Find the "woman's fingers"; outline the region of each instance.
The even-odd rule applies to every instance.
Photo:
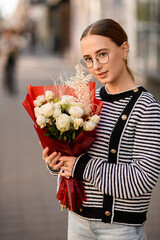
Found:
[[[61,155],[61,153],[54,152],[47,157],[48,162],[52,163],[50,162],[52,162],[56,163],[59,159]]]
[[[54,169],[54,170],[58,170],[62,167],[64,162],[62,161],[58,162],[60,163],[54,164],[50,164],[48,165]]]
[[[43,159],[45,160],[48,156],[49,148],[47,147],[43,150],[42,155]]]
[[[63,167],[62,165],[61,170],[65,171],[69,171],[69,168],[64,166]]]
[[[71,173],[69,172],[59,172],[60,175],[66,177],[70,177],[71,175]]]
[[[52,168],[55,164],[57,165],[56,168],[60,165],[61,166],[62,166],[61,162],[59,165],[57,164],[56,164],[59,159],[61,157],[61,153],[53,152],[52,154],[48,155],[49,151],[49,149],[47,146],[43,151],[43,158],[46,164],[51,166]]]
[[[49,152],[49,148],[47,146],[43,151],[43,158],[46,164],[53,168],[54,170],[58,170],[60,169],[64,171],[65,172],[61,175],[64,176],[71,176],[71,172],[75,161],[76,159],[76,157],[70,156],[61,156],[61,153],[59,152],[57,153],[56,151],[49,155],[48,156]]]

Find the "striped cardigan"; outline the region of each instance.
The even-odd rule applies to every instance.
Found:
[[[96,92],[96,97],[103,102],[103,107],[101,111],[99,124],[97,128],[97,137],[90,149],[87,153],[80,156],[76,161],[72,172],[72,176],[83,181],[84,186],[87,198],[83,203],[82,209],[75,212],[83,217],[92,220],[98,220],[107,223],[117,223],[136,226],[141,225],[145,222],[152,191],[158,179],[160,168],[160,106],[151,94],[146,91],[142,86],[128,91],[117,94],[110,94],[105,91],[105,86]]]
[[[96,91],[96,98],[103,101],[103,105],[100,116],[100,121],[97,127],[97,137],[87,153],[82,155],[77,158],[72,171],[72,176],[81,180],[83,183],[86,194],[86,200],[83,202],[82,209],[74,211],[75,213],[87,219],[101,221],[107,223],[116,223],[135,226],[140,226],[145,222],[152,191],[158,179],[160,168],[160,106],[156,101],[153,96],[142,87],[138,87],[134,89],[117,94],[110,94],[106,92],[105,87]],[[56,172],[51,171],[54,176]]]

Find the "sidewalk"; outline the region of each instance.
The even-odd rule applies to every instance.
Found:
[[[21,57],[18,64],[17,74],[18,80],[18,96],[9,98],[6,94],[2,92],[2,87],[0,94],[0,104],[1,116],[0,121],[1,131],[0,150],[1,154],[0,169],[0,240],[66,240],[67,224],[67,211],[61,212],[61,208],[56,197],[56,181],[49,173],[42,159],[42,150],[38,142],[38,139],[34,129],[32,121],[25,110],[22,106],[22,102],[25,98],[27,91],[27,84],[36,85],[47,85],[52,84],[52,80],[49,80],[49,74],[56,80],[61,72],[62,74],[65,70],[67,75],[71,71],[69,64],[59,58],[47,57],[40,58],[36,57]]]
[[[10,98],[2,90],[2,84],[0,80],[0,108],[1,114],[0,123],[1,129],[0,150],[1,154],[0,167],[0,240],[66,240],[67,228],[67,210],[61,212],[59,204],[56,198],[56,181],[49,173],[42,159],[42,150],[39,145],[37,136],[34,130],[32,121],[22,106],[22,102],[25,98],[27,92],[26,88],[27,84],[36,85],[48,85],[54,83],[50,78],[58,79],[60,73],[69,76],[74,73],[74,68],[72,64],[67,61],[57,57],[52,57],[44,56],[43,58],[27,56],[22,56],[19,60],[17,72],[19,96]],[[160,236],[160,191],[160,179],[154,191],[148,215],[148,221],[146,225],[146,229],[148,234],[148,240],[159,240]],[[159,97],[160,88],[151,83],[147,89],[152,91],[152,93]]]

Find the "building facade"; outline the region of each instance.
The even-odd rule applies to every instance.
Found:
[[[57,53],[64,54],[74,61],[72,63],[78,63],[81,57],[80,42],[81,34],[86,27],[95,21],[102,18],[111,18],[119,22],[128,34],[130,47],[128,59],[129,67],[134,71],[160,82],[160,0],[137,0],[133,1],[127,0],[19,0],[24,3],[29,2],[28,12],[29,14],[28,18],[36,23],[37,33],[42,44],[46,46],[51,54]]]
[[[82,0],[70,0],[71,17],[70,26],[70,53],[71,57],[77,61],[81,57],[80,48],[80,38],[81,34],[86,27],[93,22],[101,18],[111,18],[119,22],[124,28],[127,33],[129,38],[130,50],[128,58],[129,65],[132,70],[146,77],[154,79],[160,82],[160,0],[138,0],[134,1],[124,0],[88,0],[90,1]]]
[[[143,73],[149,78],[157,81],[160,82],[160,1],[158,0],[137,0],[137,40],[138,44],[137,55],[137,60],[139,64],[138,69]]]

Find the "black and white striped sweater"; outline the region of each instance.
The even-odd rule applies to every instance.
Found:
[[[110,94],[105,91],[105,86],[96,92],[96,98],[100,99],[103,103],[103,107],[101,111],[99,124],[97,127],[97,137],[90,149],[87,153],[82,155],[76,160],[72,173],[73,177],[77,178],[83,181],[84,186],[87,198],[83,203],[82,209],[74,212],[87,219],[102,221],[106,223],[117,223],[136,226],[141,225],[145,222],[152,191],[158,179],[160,168],[160,106],[156,101],[153,96],[142,87],[117,94]]]

